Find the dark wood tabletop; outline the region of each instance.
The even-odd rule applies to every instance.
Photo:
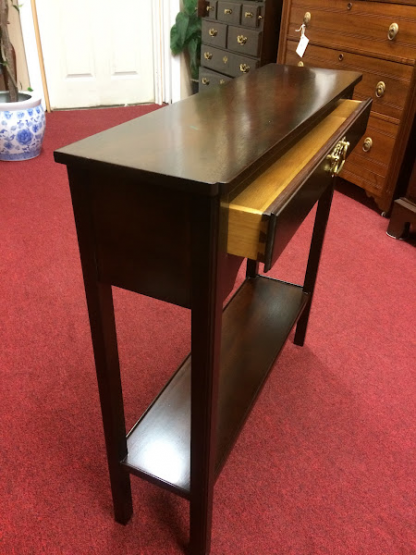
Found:
[[[214,195],[227,190],[227,184],[231,183],[255,162],[260,164],[263,157],[288,148],[291,143],[327,113],[338,99],[346,97],[362,76],[355,72],[303,68],[270,64],[250,74],[234,80],[222,87],[217,87],[192,96],[184,101],[166,107],[55,151],[55,161],[66,164],[102,164],[133,170],[138,179],[164,176],[164,186],[189,190],[198,194]]]

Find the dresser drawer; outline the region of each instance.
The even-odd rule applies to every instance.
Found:
[[[200,82],[199,90],[200,92],[205,89],[213,86],[222,85],[231,80],[233,78],[209,70],[205,68],[201,68],[199,76],[199,84]]]
[[[281,253],[297,229],[298,225],[312,208],[332,179],[328,156],[337,144],[344,139],[350,143],[350,149],[355,146],[365,131],[372,101],[359,102],[351,100],[340,100],[333,111],[293,147],[257,177],[249,183],[245,183],[238,191],[234,191],[228,198],[224,198],[222,205],[227,214],[228,224],[226,243],[228,253],[264,262],[264,270],[268,271]]]
[[[238,27],[229,26],[228,31],[228,38],[227,45],[228,49],[232,50],[244,55],[254,56],[255,57],[259,56],[261,51],[262,33],[261,31],[254,30]]]
[[[385,175],[392,156],[395,142],[398,130],[398,126],[382,119],[371,113],[365,134],[355,148],[351,153],[350,159],[355,162],[365,167],[372,163],[385,168],[385,172],[380,175]]]
[[[354,99],[362,99],[371,97],[373,101],[372,110],[399,121],[402,117],[412,74],[412,67],[394,62],[378,59],[313,45],[308,46],[302,59],[296,54],[297,42],[287,40],[286,57],[285,63],[296,66],[301,61],[305,67],[317,67],[360,71],[363,75],[363,80],[355,87]]]
[[[204,20],[203,18],[202,23],[202,42],[208,45],[216,46],[221,48],[226,48],[227,44],[227,25],[216,21]]]
[[[217,19],[226,23],[234,25],[238,25],[240,23],[241,15],[241,4],[236,2],[228,2],[218,1],[217,8]]]
[[[256,2],[252,2],[250,3],[243,3],[242,7],[241,18],[241,25],[249,27],[258,28],[263,26],[264,4],[260,4]]]
[[[339,49],[343,49],[370,54],[376,57],[390,59],[403,63],[412,64],[416,57],[416,6],[392,5],[385,3],[356,0],[352,1],[338,0],[298,0],[292,3],[288,36],[293,39],[299,39],[299,32],[295,32],[302,23],[306,12],[310,12],[311,18],[306,28],[306,34],[312,43]],[[398,34],[393,35],[396,29]]]
[[[256,59],[238,55],[228,51],[216,48],[213,48],[203,44],[201,48],[201,66],[217,71],[231,77],[236,77],[250,72],[259,66],[259,60]]]
[[[207,2],[206,9],[207,17],[215,19],[217,16],[217,1],[215,0],[210,0]]]

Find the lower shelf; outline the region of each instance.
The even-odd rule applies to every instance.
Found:
[[[244,282],[225,309],[223,315],[216,457],[216,470],[218,475],[264,383],[273,364],[295,323],[305,306],[308,298],[299,286],[260,276]],[[128,455],[122,463],[128,471],[189,499],[190,489],[190,399],[191,355],[184,362],[153,403],[128,434]]]

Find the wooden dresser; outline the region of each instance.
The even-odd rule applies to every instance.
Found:
[[[362,99],[370,96],[373,100],[372,111],[365,137],[352,153],[341,174],[343,178],[365,189],[368,195],[374,198],[379,208],[385,213],[389,212],[393,199],[402,192],[396,188],[415,110],[416,79],[415,70],[416,48],[416,5],[414,0],[369,1],[361,0],[287,0],[284,4],[278,56],[278,63],[353,70],[363,73],[363,81],[355,88],[354,99]],[[296,53],[302,23],[305,23],[305,33],[310,41],[302,58]]]
[[[276,61],[279,32],[283,0],[266,0],[259,2],[250,0],[242,1],[231,0],[225,1],[211,0],[207,2],[200,2],[200,12],[203,17],[202,22],[202,33],[201,64],[199,76],[199,91],[214,85],[222,85],[233,78],[246,74],[259,67]]]

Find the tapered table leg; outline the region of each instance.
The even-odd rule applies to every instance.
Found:
[[[304,344],[313,296],[317,275],[327,224],[333,196],[334,186],[334,178],[322,195],[318,202],[308,261],[305,277],[303,289],[309,296],[308,302],[297,324],[294,340],[294,343],[301,346]]]
[[[223,256],[220,252],[219,241],[219,213],[220,207],[218,198],[203,197],[194,199],[192,209],[192,298],[191,302],[192,316],[191,320],[192,330],[191,349],[192,355],[191,416],[191,485],[190,508],[190,555],[209,555],[210,549],[214,479],[218,387],[222,308],[220,280]]]
[[[120,463],[127,455],[126,431],[124,413],[118,354],[113,302],[111,286],[99,282],[96,264],[95,241],[91,210],[91,203],[87,173],[70,169],[69,174],[70,185],[76,225],[88,308],[103,422],[112,494],[116,521],[126,524],[132,515],[132,501],[129,475],[124,471]]]

